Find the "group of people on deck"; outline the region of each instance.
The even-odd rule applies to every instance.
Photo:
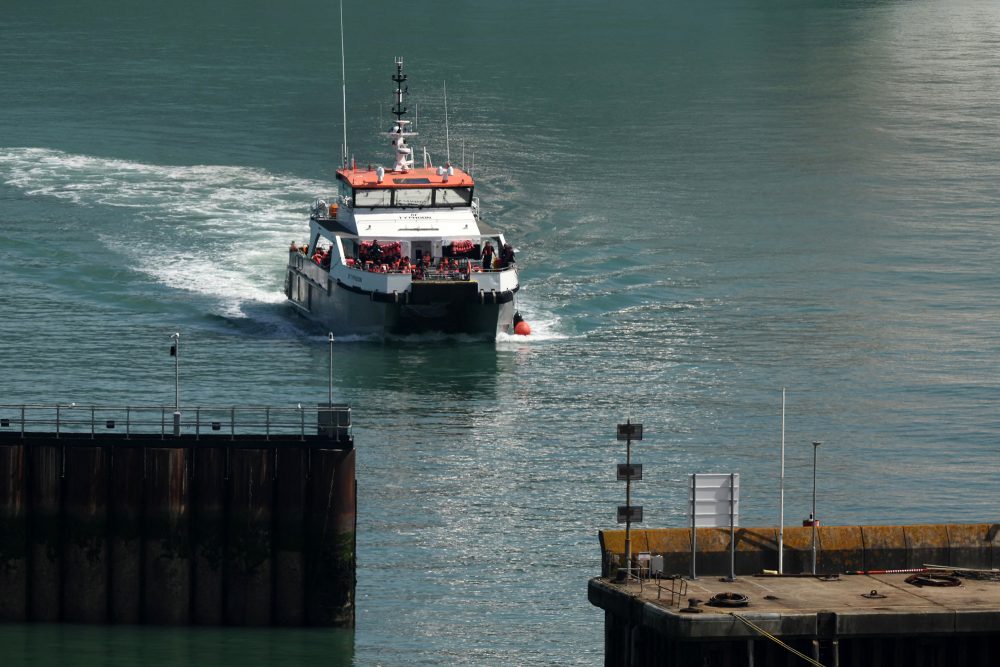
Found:
[[[365,242],[357,259],[350,257],[346,259],[346,266],[367,271],[383,273],[411,273],[414,279],[423,279],[427,273],[443,274],[453,277],[467,276],[472,272],[506,269],[515,263],[514,250],[510,244],[503,244],[498,253],[489,240],[481,248],[481,265],[469,259],[458,260],[454,257],[442,257],[435,263],[431,256],[419,256],[416,262],[411,262],[409,256],[400,256],[398,252],[389,254],[383,250],[383,246],[373,239],[370,243]],[[324,268],[329,268],[331,263],[330,248],[316,250],[311,259]],[[394,242],[394,249],[398,250],[399,242]],[[306,252],[306,245],[297,250]]]
[[[331,250],[329,247],[324,249],[318,248],[312,256],[313,261],[324,269],[329,269],[331,265]],[[307,246],[304,245],[297,249],[293,242],[292,247],[293,251],[300,250],[304,255],[307,251]]]
[[[348,258],[346,262],[347,266],[375,273],[410,273],[415,280],[424,279],[429,274],[433,274],[438,277],[442,276],[454,278],[467,278],[470,273],[480,271],[479,266],[467,261],[462,261],[452,258],[442,258],[436,263],[432,261],[430,257],[420,257],[414,264],[407,255],[387,262],[376,263],[371,260],[362,261]]]
[[[511,245],[506,243],[502,246],[498,257],[491,242],[487,241],[482,248],[482,268],[484,271],[496,268],[502,269],[506,268],[515,263],[514,251]]]

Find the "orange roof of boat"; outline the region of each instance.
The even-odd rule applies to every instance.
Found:
[[[349,168],[337,170],[337,178],[346,182],[353,188],[364,189],[388,189],[473,186],[474,182],[471,176],[457,167],[453,167],[454,173],[450,175],[439,175],[437,169],[433,167],[414,168],[404,172],[385,171],[382,183],[378,183],[377,170],[373,168]]]

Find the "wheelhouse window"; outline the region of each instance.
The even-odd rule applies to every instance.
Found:
[[[450,188],[438,189],[436,192],[436,204],[440,206],[467,206],[471,204],[472,194],[471,188],[464,187],[462,188]]]
[[[394,191],[395,197],[395,206],[413,206],[424,207],[432,205],[434,191],[429,188],[417,188],[415,189],[401,189]]]
[[[392,198],[392,191],[387,189],[372,189],[370,190],[355,190],[354,195],[354,205],[357,207],[384,207],[392,205],[391,196]]]
[[[354,189],[354,207],[445,207],[450,208],[470,206],[472,201],[472,187],[459,187],[457,188],[444,188]]]

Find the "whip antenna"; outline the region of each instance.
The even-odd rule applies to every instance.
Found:
[[[343,168],[347,168],[348,162],[347,125],[346,102],[346,67],[345,62],[343,16],[343,0],[340,0],[340,26],[341,48],[342,72],[342,92],[343,114],[343,151],[342,158]]]
[[[447,93],[446,81],[443,82],[444,90],[444,108],[445,114],[446,136],[446,160],[450,165],[450,140],[448,120]]]

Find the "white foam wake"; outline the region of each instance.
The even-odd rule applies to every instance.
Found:
[[[559,321],[556,317],[545,317],[534,308],[526,304],[522,298],[519,311],[532,330],[528,336],[503,333],[497,334],[497,342],[504,344],[528,344],[535,342],[568,339],[568,335],[559,331]]]
[[[130,267],[169,287],[216,298],[220,314],[230,317],[247,317],[246,306],[256,303],[273,304],[284,302],[283,275],[289,241],[306,241],[308,206],[316,196],[330,196],[334,184],[272,173],[256,168],[205,165],[167,166],[77,154],[42,148],[0,148],[0,180],[30,196],[61,199],[75,206],[116,209],[118,213],[101,219],[92,233],[107,247],[121,254]],[[498,343],[521,343],[568,338],[558,331],[558,320],[540,313],[522,301],[520,310],[533,329],[529,337],[499,334]]]
[[[45,148],[0,148],[0,180],[28,195],[63,199],[77,206],[122,209],[120,214],[95,231],[104,244],[125,256],[134,268],[171,287],[218,298],[222,312],[228,316],[243,316],[242,305],[246,302],[281,303],[282,273],[289,241],[305,241],[307,207],[314,197],[332,192],[332,184],[273,174],[260,169],[209,165],[165,166],[67,153]]]

